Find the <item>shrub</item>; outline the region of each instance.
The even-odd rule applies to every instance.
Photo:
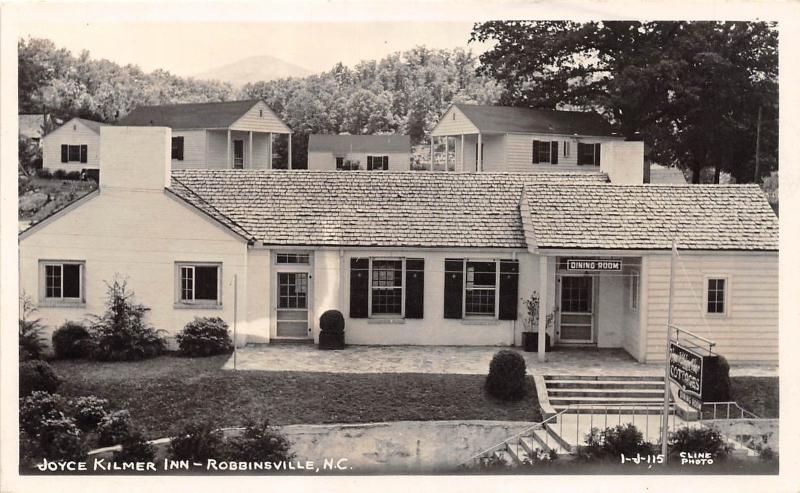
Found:
[[[67,174],[66,170],[62,169],[58,169],[52,173],[52,177],[56,179],[62,179],[60,180],[66,179]]]
[[[76,399],[70,402],[68,407],[71,409],[71,413],[74,417],[79,428],[83,431],[91,431],[96,429],[100,423],[110,412],[108,400],[92,396],[84,396]]]
[[[59,416],[45,418],[39,424],[36,436],[33,438],[35,449],[33,455],[51,460],[61,459],[70,460],[84,460],[87,451],[80,432],[73,419],[60,414]]]
[[[707,359],[704,364],[703,385],[703,401],[708,402],[726,402],[731,400],[731,383],[729,374],[730,370],[730,366],[725,357],[721,356]]]
[[[320,316],[320,327],[321,331],[334,334],[340,334],[344,332],[345,326],[345,321],[342,313],[337,310],[327,310]]]
[[[227,460],[244,461],[287,461],[294,459],[294,454],[290,452],[291,443],[275,428],[270,426],[267,420],[259,421],[249,420],[242,436],[230,438],[226,446],[226,456]]]
[[[114,453],[113,458],[114,461],[152,461],[155,457],[155,447],[147,441],[140,431],[132,431],[124,436],[119,443],[123,448],[119,451]]]
[[[645,455],[653,453],[653,445],[645,441],[641,432],[631,422],[602,430],[593,427],[586,437],[586,446],[579,450],[579,458],[586,460],[619,460],[622,453],[627,457],[634,457],[638,454]]]
[[[80,180],[81,178],[81,172],[79,171],[70,171],[65,174],[64,178],[68,180],[74,180],[72,181]]]
[[[193,321],[188,323],[176,337],[176,340],[179,346],[181,354],[192,357],[203,356],[208,356],[227,353],[233,351],[233,344],[230,337],[227,324],[220,317],[196,317]]]
[[[491,395],[502,400],[517,400],[521,398],[525,395],[525,379],[526,367],[524,359],[519,353],[511,350],[502,350],[495,354],[490,364],[489,373],[485,382],[485,388]]]
[[[116,445],[123,441],[132,431],[132,427],[130,419],[130,413],[126,410],[118,410],[108,414],[101,419],[97,426],[97,446],[104,447]]]
[[[52,393],[56,391],[60,385],[61,380],[48,363],[40,360],[29,360],[21,363],[19,367],[19,390],[20,396],[26,396],[37,390]]]
[[[61,396],[42,391],[34,391],[29,395],[19,399],[19,421],[20,429],[24,431],[32,437],[36,435],[39,427],[42,422],[47,419],[58,419],[64,415],[64,401]]]
[[[192,423],[186,425],[177,436],[172,439],[168,448],[167,454],[169,458],[176,460],[205,461],[210,458],[219,458],[222,454],[223,450],[222,433],[214,429],[210,424],[206,423],[196,424]]]
[[[166,344],[161,332],[148,325],[144,320],[145,315],[149,308],[134,302],[134,293],[127,288],[127,282],[115,278],[111,284],[107,284],[106,312],[100,317],[95,316],[90,332],[94,341],[92,352],[92,358],[104,361],[120,361],[137,360],[154,357],[164,352]]]
[[[92,346],[89,332],[84,325],[78,322],[67,321],[52,334],[52,345],[56,357],[65,359],[82,358],[88,357],[91,353]]]
[[[30,319],[31,315],[36,311],[35,307],[31,299],[24,295],[20,297],[22,317],[19,321],[19,357],[20,361],[42,358],[46,347],[46,342],[42,334],[44,327],[41,323],[41,319]]]
[[[726,458],[731,452],[733,447],[727,443],[725,439],[718,430],[714,428],[700,427],[695,428],[683,427],[671,434],[669,438],[670,451],[670,455],[678,457],[681,452],[698,453],[710,453],[713,460],[720,460]]]
[[[45,168],[41,168],[36,171],[36,173],[37,177],[47,179],[51,179],[53,178],[53,174],[49,169]]]

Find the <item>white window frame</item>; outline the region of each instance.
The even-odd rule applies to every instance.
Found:
[[[396,319],[400,318],[405,319],[406,289],[406,257],[369,257],[368,282],[369,289],[368,304],[368,318],[373,319]],[[373,314],[373,261],[401,261],[401,305],[399,314],[387,314],[383,313]]]
[[[462,319],[499,319],[499,295],[500,273],[500,259],[488,258],[470,258],[464,260],[462,267],[463,271],[462,296]],[[495,284],[493,288],[495,292],[494,301],[494,314],[467,314],[466,310],[467,288],[468,277],[467,270],[467,263],[474,262],[495,263]],[[471,288],[476,290],[476,287]]]
[[[276,251],[274,261],[275,265],[286,266],[306,266],[310,265],[311,261],[311,256],[310,252],[304,251]],[[294,256],[299,257],[305,257],[305,261],[289,262],[285,261],[281,261],[281,256]]]
[[[182,308],[190,307],[193,308],[222,308],[222,262],[193,262],[183,261],[175,263],[175,307]],[[196,267],[217,267],[217,295],[216,300],[198,300],[194,299],[196,291],[196,276],[194,273]],[[183,275],[184,269],[189,269],[193,272],[192,279],[192,299],[183,299]]]
[[[563,146],[563,157],[570,157],[570,141],[564,141]]]
[[[703,312],[705,317],[714,318],[727,318],[729,311],[730,296],[731,286],[731,279],[729,274],[715,274],[705,274],[703,277]],[[723,303],[723,312],[708,312],[709,292],[709,280],[724,280]]]
[[[629,289],[630,293],[629,300],[629,308],[631,312],[636,313],[638,312],[640,298],[639,294],[640,288],[640,273],[638,269],[630,269],[630,278]]]
[[[39,301],[42,306],[85,306],[85,261],[71,260],[43,260],[39,262]],[[79,265],[79,297],[63,297],[64,292],[63,281],[64,283],[63,269],[64,265]],[[47,267],[54,267],[55,265],[61,269],[61,287],[60,285],[61,296],[57,297],[47,297]]]

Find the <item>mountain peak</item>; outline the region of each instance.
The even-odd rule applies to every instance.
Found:
[[[289,77],[304,77],[312,74],[312,71],[302,67],[269,55],[256,55],[193,75],[194,78],[202,80],[217,80],[228,82],[237,87],[250,83],[261,81],[269,81]]]

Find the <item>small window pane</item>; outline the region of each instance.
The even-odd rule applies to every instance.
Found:
[[[66,264],[62,266],[63,278],[63,298],[80,298],[81,294],[80,286],[81,278],[80,273],[81,269],[79,264]]]
[[[218,266],[195,266],[195,300],[217,301],[218,295]]]

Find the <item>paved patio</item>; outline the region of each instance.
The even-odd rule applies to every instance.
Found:
[[[271,344],[250,346],[236,350],[236,370],[356,373],[398,373],[487,374],[492,356],[502,347],[440,346],[350,346],[340,351],[322,351],[310,344]],[[622,349],[559,349],[548,354],[548,362],[538,363],[536,353],[519,352],[525,359],[529,374],[632,375],[652,376],[663,375],[664,367],[660,364],[640,364]],[[774,366],[743,365],[731,367],[731,374],[738,376],[778,376],[778,368]],[[230,357],[223,369],[234,369],[234,356]]]

